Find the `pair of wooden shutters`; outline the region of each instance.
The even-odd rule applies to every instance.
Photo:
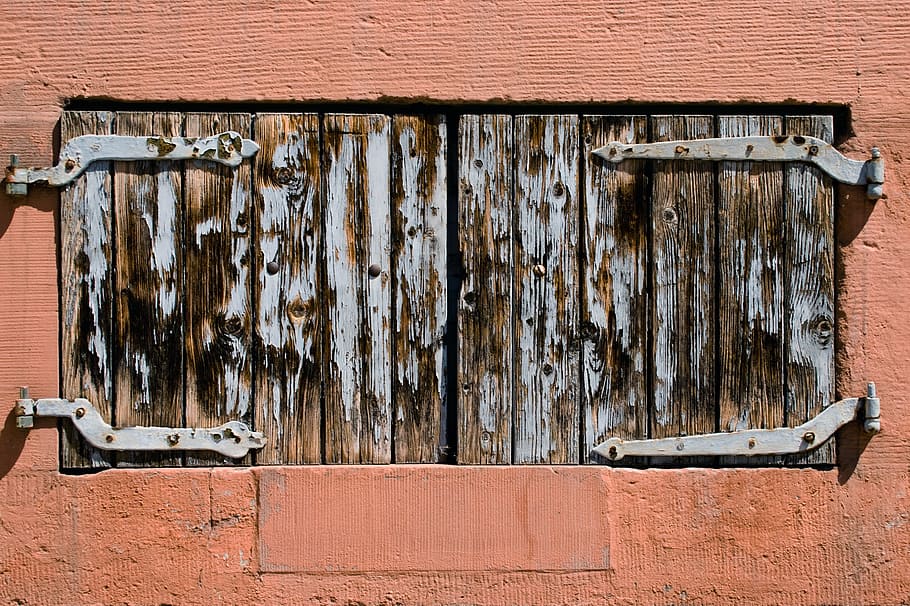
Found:
[[[832,119],[821,116],[355,115],[66,112],[61,123],[62,140],[88,133],[204,136],[231,129],[256,140],[262,151],[235,170],[202,162],[97,164],[61,194],[61,286],[62,386],[65,397],[87,397],[117,425],[209,426],[240,418],[266,434],[269,444],[240,463],[372,463],[456,461],[463,463],[587,463],[589,448],[607,436],[651,437],[800,424],[833,398],[833,185],[811,166],[750,163],[669,162],[605,164],[588,153],[609,140],[637,141],[797,133],[831,139]],[[63,466],[208,465],[222,462],[206,454],[106,455],[89,449],[64,425]],[[833,463],[831,446],[811,455],[759,463]]]

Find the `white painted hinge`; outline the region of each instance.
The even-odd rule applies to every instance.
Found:
[[[615,462],[627,456],[668,457],[783,455],[803,453],[817,448],[831,438],[839,428],[856,418],[860,412],[864,412],[864,431],[873,434],[880,432],[880,400],[877,396],[874,383],[869,382],[867,396],[862,398],[849,398],[833,403],[812,419],[800,426],[791,428],[759,429],[697,435],[672,438],[629,440],[611,438],[593,448],[593,452],[606,461]]]
[[[205,138],[181,137],[102,135],[83,135],[69,140],[62,148],[58,165],[48,168],[18,168],[18,156],[12,155],[6,171],[5,181],[7,195],[18,196],[28,195],[28,184],[45,184],[51,186],[62,186],[68,184],[84,172],[93,161],[144,161],[156,160],[165,161],[194,159],[215,162],[230,166],[237,166],[246,158],[250,158],[259,151],[259,145],[233,131],[228,131]]]
[[[213,451],[228,457],[237,458],[245,456],[249,450],[262,448],[267,441],[262,433],[251,431],[247,425],[236,420],[213,428],[130,427],[116,428],[105,422],[99,413],[88,400],[79,398],[72,401],[54,398],[32,400],[29,396],[27,388],[21,388],[15,411],[18,428],[28,429],[33,426],[35,417],[56,417],[69,418],[76,429],[90,445],[97,449],[113,451]]]
[[[870,159],[865,161],[853,160],[844,156],[827,142],[814,137],[798,135],[785,136],[760,136],[717,138],[649,143],[629,143],[613,141],[591,152],[611,162],[617,163],[629,159],[729,161],[762,161],[769,162],[800,161],[814,164],[839,182],[855,185],[866,185],[868,198],[873,201],[882,198],[884,178],[884,161],[878,148],[872,147]]]

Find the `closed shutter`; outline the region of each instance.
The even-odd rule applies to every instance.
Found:
[[[241,460],[228,460],[205,453],[113,454],[93,451],[64,423],[62,454],[63,468],[166,465],[432,462],[488,463],[591,463],[590,448],[608,437],[638,438],[799,425],[833,400],[833,184],[811,165],[737,162],[633,161],[609,165],[589,153],[610,140],[639,142],[724,136],[798,134],[832,139],[832,119],[828,116],[428,114],[66,112],[60,124],[63,141],[85,133],[205,136],[232,129],[258,141],[260,153],[236,168],[196,161],[96,163],[61,193],[60,240],[62,396],[87,398],[115,425],[212,426],[241,419],[264,433],[269,443]],[[784,457],[694,461],[706,465],[833,463],[833,443],[807,454]]]

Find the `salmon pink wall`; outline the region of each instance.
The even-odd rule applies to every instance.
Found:
[[[547,604],[897,604],[910,602],[910,270],[910,1],[778,0],[764,3],[568,0],[253,2],[236,0],[169,2],[6,2],[0,3],[0,154],[19,153],[24,164],[49,165],[53,160],[55,126],[67,101],[76,97],[134,101],[365,101],[518,102],[831,103],[850,107],[853,133],[841,150],[857,158],[878,144],[888,164],[886,199],[867,206],[859,189],[841,189],[838,395],[861,395],[867,378],[876,380],[882,399],[884,432],[869,442],[852,427],[841,436],[844,463],[839,470],[697,470],[641,471],[567,467],[482,468],[426,467],[120,470],[82,476],[58,475],[55,424],[43,422],[26,436],[5,411],[0,436],[0,602],[20,604],[303,604]],[[55,226],[56,192],[36,188],[21,206],[0,193],[0,400],[10,412],[18,385],[28,384],[37,398],[58,394],[58,349]]]

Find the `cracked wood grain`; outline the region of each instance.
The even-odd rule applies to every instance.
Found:
[[[324,262],[322,237],[322,211],[319,118],[316,114],[258,114],[255,125],[257,140],[262,148],[255,161],[255,202],[257,257],[254,263],[257,290],[256,343],[256,429],[265,433],[269,443],[255,455],[258,464],[320,463],[322,457],[321,371],[326,343],[323,329],[324,315],[320,310],[325,304],[321,267]]]
[[[647,205],[645,162],[629,160],[616,165],[591,155],[591,151],[611,141],[638,143],[647,141],[648,125],[646,116],[583,116],[584,198],[582,202],[582,321],[580,331],[582,342],[582,390],[581,409],[584,443],[581,447],[582,460],[588,463],[591,448],[609,437],[646,438],[648,418],[647,374],[651,365],[647,350],[649,301],[648,260],[649,209]]]
[[[184,355],[183,330],[183,262],[184,252],[181,166],[170,162],[118,162],[114,164],[115,236],[115,313],[114,416],[117,425],[183,426]],[[178,113],[138,112],[119,112],[116,117],[116,134],[136,136],[176,136],[181,134],[182,116]],[[181,455],[166,453],[117,453],[118,466],[170,466],[182,464]]]
[[[112,257],[111,209],[113,196],[110,161],[92,164],[76,181],[60,191],[60,274],[62,397],[69,399],[81,397],[89,400],[107,422],[111,422],[112,386]],[[61,440],[61,467],[66,469],[111,467],[113,458],[111,454],[89,447],[71,424],[64,421]],[[86,134],[112,134],[113,113],[108,112],[64,112],[60,126],[62,142]]]
[[[391,197],[393,245],[394,322],[395,328],[393,340],[395,362],[392,387],[395,416],[394,452],[396,462],[435,462],[439,460],[445,407],[446,320],[447,192],[447,124],[443,115],[424,116],[395,116],[392,121],[392,192]]]
[[[324,116],[323,167],[325,199],[326,277],[326,325],[329,341],[324,374],[326,426],[326,461],[332,463],[388,463],[391,459],[392,420],[391,415],[391,298],[390,251],[390,130],[388,117],[380,115],[331,115]]]
[[[654,357],[654,400],[650,435],[655,438],[715,431],[716,412],[715,382],[714,278],[714,166],[710,161],[654,161],[651,216],[653,240],[652,265],[652,349]],[[713,133],[713,118],[709,116],[653,116],[651,120],[652,138],[657,141],[709,138]]]
[[[234,420],[252,423],[252,309],[250,293],[250,162],[244,162],[233,168],[205,161],[187,161],[184,166],[185,227],[183,237],[185,269],[184,294],[185,307],[186,423],[188,427],[212,427]],[[250,138],[251,122],[249,114],[187,113],[185,117],[185,137],[207,137],[229,129]],[[186,456],[187,465],[249,464],[251,457],[232,459],[212,453],[193,453]]]
[[[786,425],[796,426],[814,416],[834,400],[834,317],[834,188],[832,180],[814,166],[795,162],[786,167],[785,276],[786,308],[785,325],[789,338],[786,353],[787,402]],[[829,116],[788,116],[785,120],[785,132],[791,135],[809,135],[831,142],[833,138],[833,119]],[[810,453],[788,457],[786,462],[797,464],[835,464],[835,441],[831,440]]]
[[[513,300],[512,291],[512,117],[503,115],[464,115],[459,121],[459,212],[458,235],[464,273],[458,308],[458,367],[457,371],[458,417],[458,462],[466,464],[499,464],[512,462],[512,390],[513,386],[512,327]]]
[[[518,116],[514,119],[515,195],[513,284],[515,303],[513,328],[515,343],[515,379],[513,463],[577,463],[579,429],[578,386],[580,340],[578,334],[579,281],[578,274],[578,117],[573,115],[534,116]]]

